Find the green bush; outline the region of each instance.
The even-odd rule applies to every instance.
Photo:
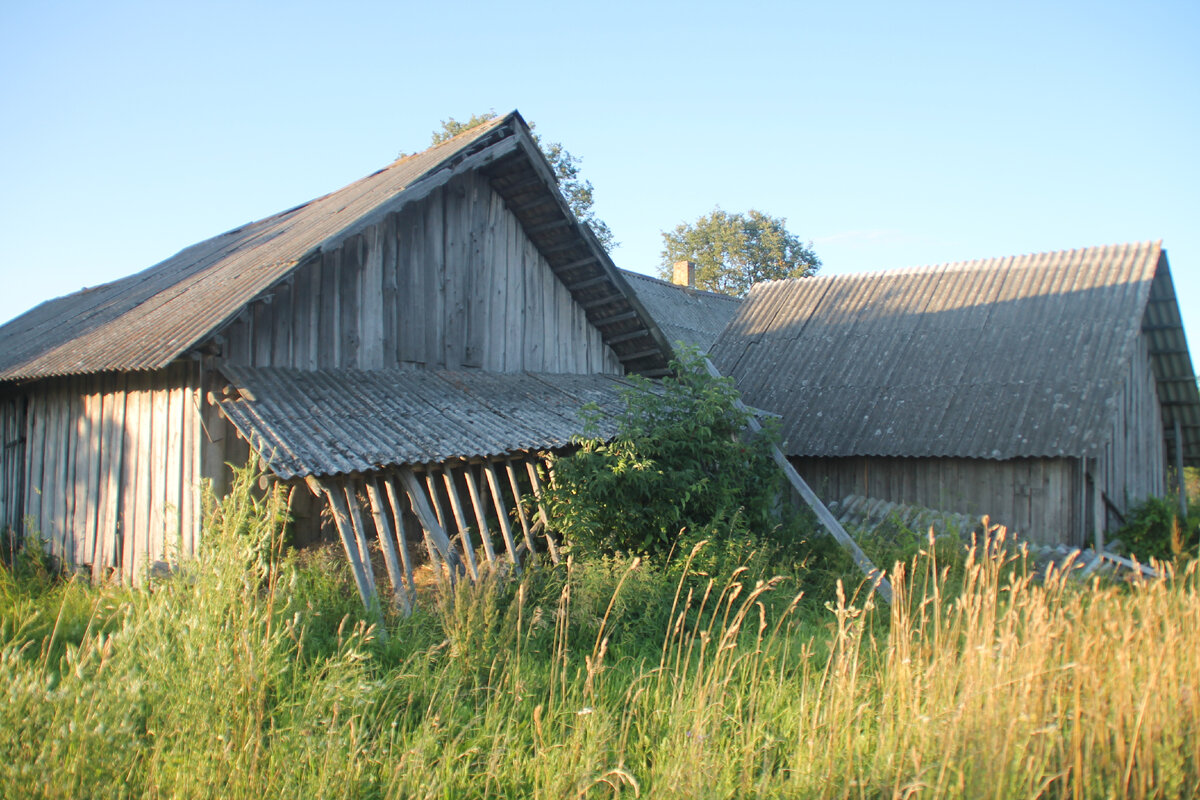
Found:
[[[1110,536],[1123,542],[1132,554],[1144,562],[1152,559],[1175,560],[1183,556],[1195,557],[1200,540],[1200,517],[1193,508],[1187,519],[1181,519],[1177,499],[1173,497],[1150,497],[1129,512],[1125,524]]]
[[[657,556],[685,552],[699,539],[752,541],[779,528],[782,475],[770,457],[771,434],[747,432],[748,412],[736,408],[738,395],[730,378],[715,379],[706,374],[702,359],[694,350],[682,353],[673,364],[676,373],[657,384],[641,379],[624,396],[625,408],[619,420],[618,434],[609,442],[594,437],[580,441],[577,451],[552,461],[554,476],[546,501],[556,529],[563,534],[569,550],[587,557],[619,553]]]

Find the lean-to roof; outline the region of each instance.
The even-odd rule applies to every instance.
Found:
[[[272,472],[284,479],[363,472],[400,465],[415,465],[561,448],[571,444],[573,437],[587,433],[607,438],[616,433],[615,418],[623,406],[620,394],[633,385],[618,377],[602,375],[461,372],[422,370],[316,370],[223,366],[222,370],[236,390],[231,398],[221,401],[221,410],[267,461]],[[595,428],[587,431],[581,409],[590,402],[598,406]]]
[[[670,343],[680,342],[696,347],[702,352],[707,352],[736,311],[741,302],[741,298],[678,285],[638,273],[622,270],[624,276]]]
[[[199,243],[137,274],[44,303],[0,327],[0,381],[108,371],[158,369],[198,346],[253,299],[287,276],[299,263],[419,198],[466,170],[479,170],[487,175],[557,275],[565,284],[628,370],[654,374],[665,370],[670,348],[589,229],[575,219],[521,116],[515,112],[488,122],[421,153],[400,160],[334,193]]]
[[[715,364],[724,374],[733,376],[748,403],[781,414],[786,453],[798,456],[947,456],[997,459],[1088,455],[1100,444],[1117,411],[1124,374],[1141,336],[1146,336],[1167,430],[1180,418],[1189,462],[1200,462],[1200,403],[1165,254],[1159,242],[1092,248],[876,273],[774,281],[756,285],[711,351]]]

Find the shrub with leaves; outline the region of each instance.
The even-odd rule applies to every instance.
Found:
[[[1132,554],[1143,560],[1155,559],[1166,560],[1176,560],[1185,556],[1195,557],[1200,541],[1200,519],[1193,508],[1187,519],[1180,519],[1178,500],[1173,497],[1150,497],[1132,509],[1128,514],[1125,524],[1109,537],[1122,541]]]
[[[761,536],[777,527],[782,476],[770,457],[771,433],[753,434],[746,430],[747,413],[736,408],[737,392],[730,378],[712,379],[704,369],[702,357],[694,350],[681,353],[673,365],[675,374],[655,384],[643,379],[624,394],[625,408],[619,420],[617,435],[609,441],[593,438],[582,440],[574,453],[553,460],[554,479],[546,497],[554,525],[574,552],[589,555],[623,553],[655,555],[682,549],[679,536],[720,540]]]

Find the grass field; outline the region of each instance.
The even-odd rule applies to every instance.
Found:
[[[531,570],[518,582],[497,579],[424,600],[411,618],[388,615],[386,640],[368,626],[337,551],[289,555],[280,544],[279,506],[254,500],[244,485],[211,517],[203,558],[145,590],[54,580],[26,557],[0,576],[0,796],[81,798],[454,797],[1193,797],[1200,791],[1200,610],[1195,563],[1166,580],[1125,584],[1032,581],[1018,564],[996,553],[959,556],[926,549],[892,575],[898,601],[889,611],[835,576],[749,558],[745,567],[712,575],[618,559]]]

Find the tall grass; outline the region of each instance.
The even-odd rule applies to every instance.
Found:
[[[769,578],[757,567],[675,579],[653,565],[618,559],[530,570],[520,582],[460,586],[406,619],[391,619],[385,644],[360,616],[351,582],[337,559],[298,559],[280,549],[281,506],[277,498],[253,499],[253,476],[245,475],[210,518],[203,555],[176,575],[142,590],[87,586],[6,572],[0,579],[0,797],[662,797],[1188,797],[1200,791],[1200,610],[1195,566],[1165,580],[1127,585],[1077,584],[1058,576],[1036,583],[997,549],[971,556],[952,573],[930,550],[893,574],[897,603],[888,611],[839,585],[829,598],[798,597],[793,578]]]

